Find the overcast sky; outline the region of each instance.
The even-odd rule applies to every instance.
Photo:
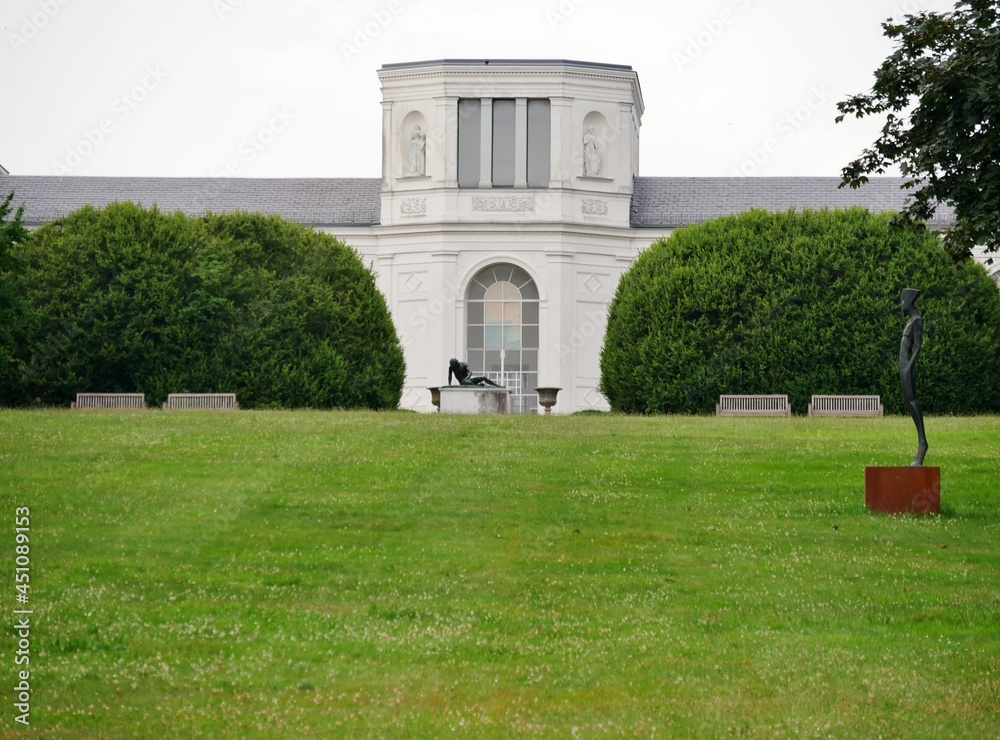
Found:
[[[630,65],[637,71],[647,108],[641,125],[641,174],[658,176],[839,175],[841,168],[877,137],[879,124],[865,120],[834,124],[837,101],[871,88],[872,73],[892,49],[879,23],[922,10],[951,11],[952,0],[544,0],[127,0],[3,0],[0,16],[0,165],[18,175],[209,176],[235,163],[239,177],[380,177],[381,106],[377,69],[386,63],[448,58],[557,58]]]

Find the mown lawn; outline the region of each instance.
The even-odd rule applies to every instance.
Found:
[[[999,737],[1000,728],[1000,418],[928,418],[929,464],[941,466],[944,516],[918,518],[871,515],[863,507],[864,466],[908,463],[917,441],[909,418],[868,420],[573,417],[479,417],[353,412],[20,412],[0,411],[0,510],[6,519],[1,605],[13,625],[15,508],[31,511],[31,727],[44,736],[148,737],[201,736],[682,736]],[[8,626],[0,665],[2,734],[14,730],[15,630]]]

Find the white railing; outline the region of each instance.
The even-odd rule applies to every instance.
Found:
[[[538,397],[533,391],[525,393],[523,380],[525,373],[518,371],[506,371],[502,372],[488,372],[482,373],[489,379],[510,390],[510,413],[524,413],[531,412],[536,410],[532,403]]]
[[[515,371],[507,371],[503,372],[489,372],[483,373],[486,377],[511,391],[511,395],[521,395],[522,381],[522,373]]]

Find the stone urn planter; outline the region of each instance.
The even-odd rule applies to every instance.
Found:
[[[440,410],[440,387],[431,387],[427,389],[431,392],[431,400],[433,405],[438,413]]]
[[[545,408],[545,415],[551,414],[551,409],[557,402],[557,396],[561,388],[555,387],[539,387],[534,389],[538,396],[538,401],[541,406]]]

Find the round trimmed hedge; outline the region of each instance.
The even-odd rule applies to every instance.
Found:
[[[888,216],[854,209],[776,213],[753,211],[678,230],[643,252],[620,282],[610,308],[601,362],[601,388],[613,410],[636,413],[711,413],[721,393],[787,393],[793,410],[804,412],[812,394],[879,394],[888,412],[904,413],[898,373],[898,354],[905,318],[900,309],[900,292],[905,286],[922,290],[915,307],[924,318],[924,343],[917,362],[918,396],[925,411],[932,413],[1000,412],[1000,292],[981,266],[970,260],[955,264],[927,229],[890,227]]]
[[[166,214],[129,203],[116,203],[99,210],[89,206],[37,230],[20,250],[27,267],[24,282],[30,318],[18,342],[23,382],[4,391],[5,400],[65,405],[79,392],[145,392],[148,403],[159,404],[171,392],[235,392],[241,407],[394,408],[399,404],[404,376],[403,353],[383,296],[356,253],[330,236],[275,217],[241,213],[190,218],[180,213]]]

